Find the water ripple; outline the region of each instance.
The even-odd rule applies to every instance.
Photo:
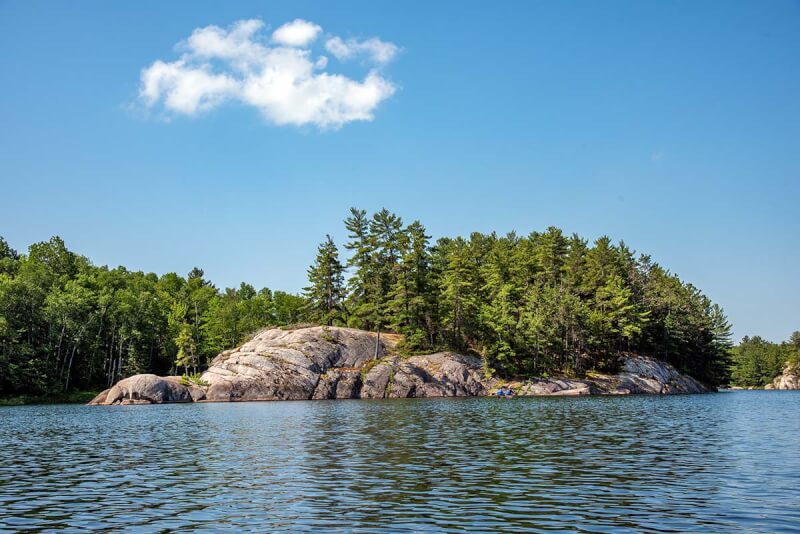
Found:
[[[600,532],[729,531],[800,532],[800,417],[800,392],[740,392],[701,396],[544,399],[463,399],[254,403],[111,407],[35,406],[0,409],[0,530],[102,530],[152,532],[181,529],[201,532],[260,530],[390,532],[539,531]]]

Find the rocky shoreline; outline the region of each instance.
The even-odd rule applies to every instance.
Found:
[[[775,378],[772,383],[766,385],[764,389],[781,390],[796,390],[800,389],[800,369],[796,366],[787,363],[781,375]]]
[[[143,404],[179,402],[210,402],[331,399],[486,396],[494,393],[499,386],[506,385],[522,396],[557,396],[702,393],[710,390],[694,379],[680,373],[670,365],[652,358],[631,354],[623,354],[619,373],[611,375],[595,374],[586,379],[554,378],[503,380],[484,377],[480,357],[449,352],[403,357],[395,354],[393,336],[382,336],[375,360],[376,335],[370,332],[340,327],[309,327],[288,330],[277,328],[264,330],[240,347],[220,353],[203,374],[199,385],[183,383],[180,376],[159,377],[151,374],[137,375],[122,380],[90,401],[90,405]]]

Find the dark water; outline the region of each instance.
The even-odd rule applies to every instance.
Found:
[[[800,392],[733,392],[699,396],[548,399],[463,399],[248,403],[114,407],[46,406],[0,408],[0,530],[45,529],[158,531],[175,529],[220,530],[465,531],[500,531],[555,530],[604,532],[629,530],[800,531]]]

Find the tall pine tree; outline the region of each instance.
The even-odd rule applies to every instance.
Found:
[[[325,241],[319,245],[317,255],[314,263],[308,270],[309,286],[304,289],[305,296],[308,300],[307,309],[309,319],[331,326],[337,323],[344,323],[344,268],[339,259],[338,250],[331,236],[327,235]]]

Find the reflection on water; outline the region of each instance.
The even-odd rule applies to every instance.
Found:
[[[736,392],[702,396],[533,399],[469,399],[301,402],[91,407],[61,405],[0,408],[0,529],[100,529],[154,531],[169,529],[228,530],[329,529],[372,531],[524,531],[717,530],[796,531],[800,526],[800,392]]]

